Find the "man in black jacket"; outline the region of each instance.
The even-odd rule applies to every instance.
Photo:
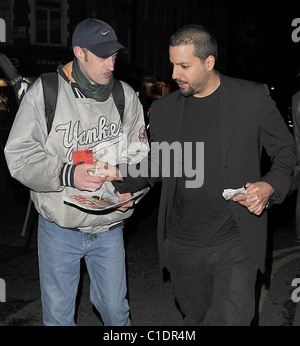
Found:
[[[135,178],[130,173],[131,166],[119,167],[123,181],[113,181],[116,188],[119,192],[138,191],[142,186],[155,184],[159,180],[163,180],[158,220],[158,242],[161,264],[169,270],[173,293],[184,315],[186,325],[250,325],[255,312],[255,284],[258,269],[264,271],[267,231],[267,214],[264,209],[271,203],[281,203],[289,191],[295,159],[294,141],[269,94],[268,88],[264,85],[223,76],[214,70],[217,53],[217,44],[213,35],[200,25],[189,25],[179,29],[171,38],[169,52],[173,70],[172,78],[178,83],[179,89],[152,104],[150,121],[151,147],[151,157],[141,162],[140,171],[142,176]],[[170,150],[172,144],[179,143],[184,154],[178,158],[177,154],[167,162],[162,159],[164,155],[156,148],[164,142]],[[272,160],[271,170],[261,177],[260,162],[262,146]],[[222,195],[223,189],[236,189],[245,187],[245,193],[228,201]],[[204,180],[199,177],[201,162],[204,170]],[[183,148],[188,144],[192,144],[190,153]],[[110,170],[101,172],[111,177]],[[194,181],[191,174],[194,170],[195,174]]]

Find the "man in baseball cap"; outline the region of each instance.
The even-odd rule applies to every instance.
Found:
[[[118,41],[114,30],[105,22],[95,19],[86,19],[78,24],[73,35],[73,46],[74,60],[57,68],[58,88],[54,90],[48,85],[48,92],[57,92],[55,112],[50,133],[46,135],[46,117],[40,116],[45,104],[43,95],[41,79],[37,80],[24,95],[25,102],[21,102],[17,119],[12,128],[6,147],[7,161],[13,176],[31,189],[35,206],[39,216],[38,235],[39,271],[44,325],[59,326],[75,326],[75,306],[80,276],[80,262],[84,256],[90,281],[90,300],[101,316],[104,326],[127,326],[131,325],[127,295],[125,252],[123,234],[124,220],[130,217],[133,212],[133,200],[125,201],[133,196],[129,193],[114,195],[114,187],[102,177],[89,174],[97,168],[96,162],[104,157],[110,162],[121,163],[122,160],[140,162],[149,152],[149,144],[140,138],[140,134],[145,128],[143,109],[134,89],[126,83],[114,78],[113,73],[118,51],[125,49]],[[120,209],[112,208],[100,213],[90,212],[65,203],[65,199],[69,194],[81,196],[99,196],[99,201],[105,193],[112,194],[121,202],[125,202]],[[114,98],[116,85],[120,87],[122,94],[123,115],[122,120]],[[24,166],[20,167],[18,154],[23,146],[30,147],[24,160]],[[32,161],[37,155],[41,158],[35,166],[35,174],[29,173]],[[138,151],[126,150],[139,147]],[[20,128],[24,129],[20,138]],[[126,139],[126,145],[122,145]]]
[[[88,18],[77,25],[74,31],[73,36],[72,43],[73,47],[77,46],[87,49],[97,56],[101,58],[106,58],[110,56],[117,51],[122,50],[126,51],[125,47],[119,43],[116,35],[113,29],[110,25],[105,22],[98,19],[94,19]]]

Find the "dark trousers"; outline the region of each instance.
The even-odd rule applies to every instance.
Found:
[[[167,269],[169,270],[171,278],[171,285],[174,296],[177,301],[184,316],[184,324],[192,326],[200,325],[211,326],[249,326],[255,314],[255,285],[257,274],[257,267],[252,259],[248,256],[240,239],[235,239],[227,243],[214,247],[202,247],[182,245],[166,239],[165,247],[167,258]]]

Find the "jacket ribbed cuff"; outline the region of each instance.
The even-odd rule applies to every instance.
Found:
[[[76,165],[69,164],[65,163],[62,168],[60,174],[60,182],[62,186],[69,186],[75,188],[74,181],[74,173],[76,166]]]

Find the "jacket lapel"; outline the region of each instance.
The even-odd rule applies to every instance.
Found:
[[[176,142],[180,142],[181,144],[181,152],[182,158],[183,160],[184,150],[184,144],[182,141],[182,129],[184,118],[184,111],[185,97],[181,95],[180,91],[175,102],[174,103],[174,120],[175,124],[174,129],[174,137]],[[174,160],[177,164],[176,168],[174,165],[174,173],[177,172],[177,174],[182,171],[182,164],[181,160]],[[177,178],[174,178],[173,181],[176,182]],[[175,188],[175,183],[174,185],[174,190]]]
[[[228,152],[230,141],[232,136],[232,132],[234,128],[235,119],[237,115],[236,114],[234,100],[235,100],[233,88],[230,86],[230,82],[227,77],[220,75],[221,82],[220,105],[220,132],[222,163],[224,168]]]
[[[176,122],[175,127],[174,139],[175,138],[181,142],[182,140],[182,128],[184,117],[183,110],[184,112],[185,97],[180,94],[179,92],[178,97],[174,103],[174,115],[175,113],[174,121]]]
[[[178,95],[177,93],[175,100],[174,98],[173,106],[170,111],[171,111],[172,122],[171,127],[173,131],[169,145],[173,143],[171,142],[178,142],[182,143],[181,151],[182,156],[184,154],[184,150],[182,140],[182,127],[184,119],[184,111],[185,97],[181,95],[180,91],[178,89]],[[170,188],[171,186],[171,193],[173,197],[175,193],[175,192],[177,177],[172,176],[169,181],[171,182]],[[174,173],[177,172],[182,172],[182,166],[181,168],[182,162],[179,160],[174,160],[174,164],[177,163],[177,164],[174,168]]]

